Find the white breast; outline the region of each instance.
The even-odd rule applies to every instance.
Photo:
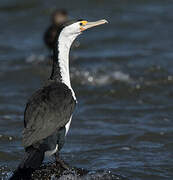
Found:
[[[45,152],[45,156],[50,156],[54,154],[58,151],[58,143],[55,148],[55,149],[48,151]],[[72,118],[72,116],[71,116],[69,121],[68,122],[65,126],[66,130],[65,135],[66,136],[69,130]]]
[[[48,151],[45,152],[45,156],[50,156],[57,152],[58,150],[58,143],[55,148],[55,149]]]
[[[68,122],[65,126],[66,130],[65,135],[66,136],[69,130],[72,118],[72,116],[71,116],[69,121]]]

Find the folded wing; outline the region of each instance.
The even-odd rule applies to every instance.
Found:
[[[46,138],[59,129],[65,126],[68,122],[74,110],[76,103],[72,95],[72,93],[70,89],[64,84],[60,83],[52,83],[34,93],[32,97],[29,100],[26,106],[24,120],[23,142],[23,146],[26,147],[33,145],[38,143],[39,144]]]

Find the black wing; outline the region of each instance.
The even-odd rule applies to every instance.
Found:
[[[72,94],[71,90],[64,84],[60,83],[53,83],[39,90],[35,93],[33,95],[29,100],[26,106],[24,117],[24,128],[25,126],[23,133],[23,147],[27,147],[31,145],[39,143],[44,139],[62,127],[64,127],[69,120],[74,110],[76,102],[73,97]]]

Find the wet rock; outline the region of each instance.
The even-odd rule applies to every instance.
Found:
[[[110,171],[101,170],[95,171],[91,171],[79,168],[76,168],[74,167],[69,170],[65,170],[61,167],[55,163],[48,163],[50,164],[45,164],[43,165],[37,170],[32,174],[32,180],[41,180],[39,179],[46,180],[85,180],[127,180],[127,178],[117,175]]]
[[[68,176],[72,177],[73,175],[73,179],[75,176],[75,178],[79,177],[88,173],[88,171],[83,169],[77,168],[72,168],[69,170],[65,170],[59,165],[55,163],[48,163],[43,165],[32,174],[32,179],[46,179],[44,180],[50,179],[52,180],[61,178],[61,180],[64,176],[65,177],[67,178]]]

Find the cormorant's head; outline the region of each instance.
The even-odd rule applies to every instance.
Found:
[[[100,20],[93,22],[89,22],[85,20],[80,20],[78,21],[79,25],[80,31],[81,32],[93,27],[98,26],[103,24],[108,23],[108,21],[104,19],[101,20]]]
[[[73,34],[79,34],[84,31],[90,28],[101,25],[107,23],[108,23],[108,21],[104,19],[93,22],[89,22],[85,20],[80,20],[82,19],[75,21],[77,20],[74,20],[68,21],[62,25],[62,30],[66,29],[65,30],[70,34],[68,35]]]
[[[62,25],[60,29],[59,30],[59,36],[62,36],[68,38],[71,42],[80,34],[84,31],[90,28],[101,25],[107,23],[108,23],[108,21],[104,19],[103,20],[99,20],[94,22],[89,22],[85,20],[72,20],[67,22],[63,24]]]

